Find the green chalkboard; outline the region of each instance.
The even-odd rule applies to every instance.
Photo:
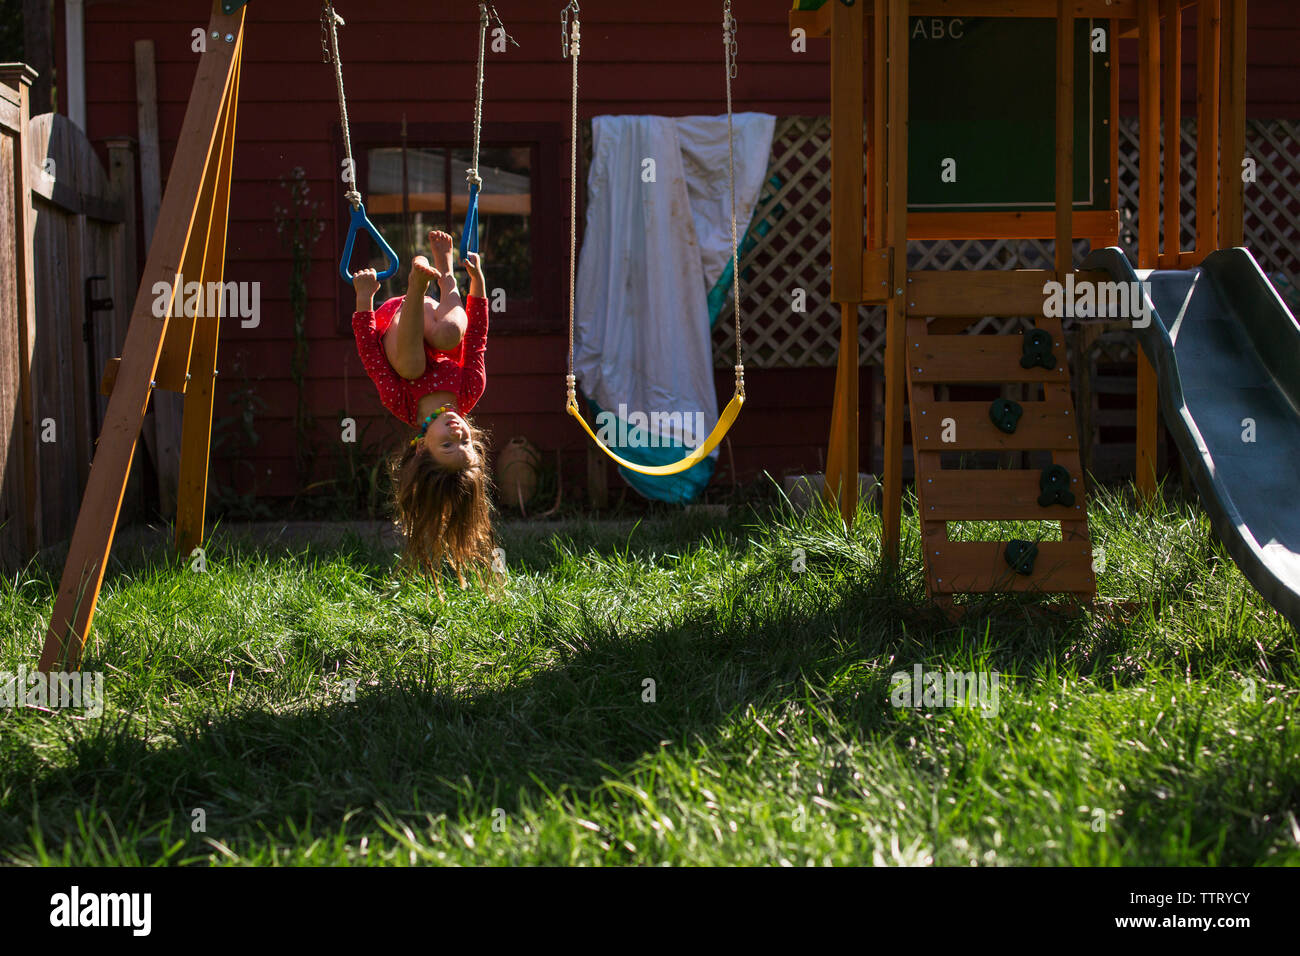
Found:
[[[915,211],[990,211],[1045,210],[1054,207],[1055,131],[1055,21],[1050,19],[911,17],[909,53],[909,209]],[[1082,210],[1108,209],[1110,196],[1110,82],[1113,41],[1108,20],[1079,19],[1075,23],[1074,208]]]
[[[965,212],[1050,210],[1055,204],[1055,19],[911,17],[909,21],[909,209],[914,211]],[[1114,43],[1108,19],[1075,20],[1074,209],[1102,210],[1110,207],[1111,143],[1110,90]],[[816,10],[827,0],[794,0],[793,9]]]

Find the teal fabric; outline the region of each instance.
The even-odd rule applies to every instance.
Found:
[[[716,466],[715,460],[710,456],[682,473],[666,476],[647,476],[618,465],[621,476],[633,489],[646,498],[673,503],[688,503],[698,497],[711,479]],[[644,430],[629,428],[625,422],[616,417],[617,427],[615,435],[627,434],[629,444],[619,445],[616,440],[606,442],[607,446],[623,458],[648,466],[666,465],[680,460],[689,450],[680,442],[648,448],[649,436]],[[602,409],[588,397],[592,418],[592,428],[599,433],[596,416],[602,414]],[[631,447],[634,437],[642,447]]]

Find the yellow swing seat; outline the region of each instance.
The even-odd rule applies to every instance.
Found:
[[[735,392],[706,440],[677,462],[658,466],[645,465],[630,461],[618,455],[600,440],[582,416],[577,403],[574,375],[567,376],[568,388],[566,410],[581,426],[598,448],[619,465],[637,473],[654,476],[665,476],[679,474],[701,462],[715,450],[738,417],[745,399],[742,367],[737,367],[737,379]]]

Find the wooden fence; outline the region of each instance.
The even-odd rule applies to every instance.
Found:
[[[127,248],[126,207],[120,196],[121,182],[133,177],[129,142],[115,141],[113,166],[118,170],[118,182],[112,181],[85,135],[63,114],[46,114],[31,119],[27,159],[32,178],[37,333],[33,376],[36,387],[37,420],[41,427],[38,445],[45,544],[63,540],[71,534],[107,401],[99,392],[100,376],[109,358],[120,354],[135,284],[133,250]]]
[[[39,544],[41,532],[33,390],[31,380],[35,322],[29,170],[24,160],[29,124],[29,94],[35,73],[22,64],[0,64],[0,251],[13,250],[13,256],[0,254],[0,480],[0,564],[8,568],[22,562]]]
[[[75,521],[105,406],[98,384],[107,359],[120,353],[135,287],[134,152],[130,139],[109,142],[112,176],[104,168],[84,134],[61,113],[27,117],[25,91],[32,78],[26,67],[0,65],[2,106],[23,113],[18,123],[0,115],[0,242],[21,252],[0,267],[0,438],[4,483],[0,496],[0,564],[9,569],[27,560],[37,549],[69,537]],[[139,510],[141,486],[138,476],[123,505],[128,514]]]

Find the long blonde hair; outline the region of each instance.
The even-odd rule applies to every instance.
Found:
[[[466,583],[464,571],[469,570],[481,579],[481,572],[492,565],[494,549],[492,526],[491,481],[487,466],[486,435],[466,420],[476,461],[467,468],[454,471],[437,463],[423,441],[407,443],[391,462],[395,512],[405,538],[402,563],[406,569],[439,578],[444,561],[450,564],[462,586]]]

